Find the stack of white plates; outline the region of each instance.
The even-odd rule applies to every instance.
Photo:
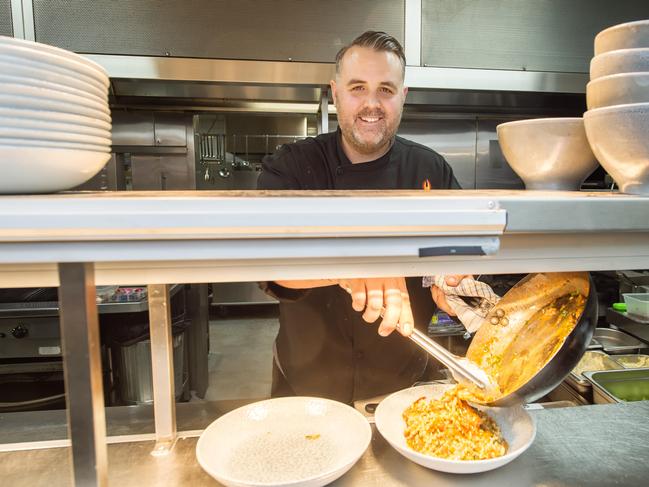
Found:
[[[595,55],[590,64],[590,81],[587,86],[587,100],[588,110],[584,115],[584,122],[588,140],[598,160],[616,182],[622,192],[637,194],[649,194],[649,20],[642,20],[613,26],[599,33],[595,39]]]
[[[101,66],[77,54],[48,45],[0,36],[0,193],[26,193],[59,191],[72,188],[89,180],[106,164],[110,157],[111,135],[111,119],[108,104],[109,77]]]

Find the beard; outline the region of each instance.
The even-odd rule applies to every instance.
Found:
[[[378,151],[391,143],[396,134],[401,118],[401,110],[394,120],[389,120],[382,109],[364,109],[353,115],[347,114],[345,110],[341,110],[337,99],[336,104],[338,119],[342,135],[347,143],[360,154],[370,155]],[[370,125],[360,119],[363,118],[379,118],[379,121]]]

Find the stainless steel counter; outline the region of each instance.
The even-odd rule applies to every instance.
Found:
[[[371,445],[358,463],[344,476],[332,484],[339,487],[356,486],[455,486],[609,486],[618,485],[628,487],[646,485],[649,478],[649,465],[646,460],[649,456],[649,401],[633,403],[531,411],[538,424],[537,437],[529,450],[512,463],[495,471],[465,476],[441,473],[423,468],[402,457],[385,442],[375,429]],[[109,484],[122,487],[173,486],[191,485],[195,487],[220,485],[200,469],[196,461],[194,451],[197,438],[181,438],[168,457],[155,457],[150,454],[154,443],[149,441],[112,444],[108,446]],[[67,447],[0,453],[0,477],[5,485],[13,487],[67,487],[71,485],[69,454]]]

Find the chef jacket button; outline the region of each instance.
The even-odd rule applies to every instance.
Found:
[[[342,175],[344,171],[342,167],[337,167],[336,172],[337,175]]]

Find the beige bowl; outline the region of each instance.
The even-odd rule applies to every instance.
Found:
[[[601,164],[616,182],[622,192],[634,194],[649,194],[649,102],[640,104],[622,105],[601,108],[587,111],[584,115],[584,120],[587,137],[594,152]]]
[[[624,49],[607,52],[592,58],[590,65],[590,77],[591,81],[605,76],[624,73],[649,72],[649,48],[638,48],[636,49]]]
[[[527,189],[538,190],[578,190],[585,178],[595,170],[598,164],[587,140],[582,118],[547,118],[508,122],[497,126],[498,137],[503,154],[514,171],[524,182]]]
[[[617,25],[608,28],[598,33],[595,39],[594,44],[595,56],[607,52],[621,49],[638,48],[649,48],[649,20],[640,20],[638,21],[630,22]]]
[[[587,84],[587,103],[588,109],[593,109],[617,105],[641,103],[649,102],[649,72],[642,73],[628,73],[618,74],[602,77],[592,81]]]

